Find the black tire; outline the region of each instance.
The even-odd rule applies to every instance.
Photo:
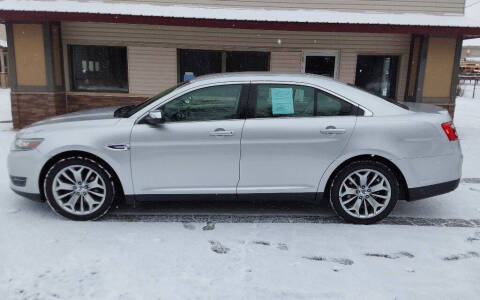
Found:
[[[397,202],[399,197],[399,183],[394,172],[386,165],[380,162],[367,160],[363,160],[350,163],[339,171],[333,179],[330,191],[330,205],[337,215],[347,222],[357,224],[373,224],[383,219],[390,214]],[[342,183],[352,172],[363,169],[371,169],[377,171],[387,178],[391,191],[391,196],[389,202],[383,211],[378,214],[378,215],[366,218],[361,218],[353,216],[346,211],[342,206],[340,202],[340,198],[339,194]]]
[[[47,201],[51,208],[57,213],[69,219],[77,221],[82,221],[95,220],[100,218],[108,212],[112,205],[115,197],[115,193],[114,182],[112,177],[101,164],[89,158],[79,157],[68,158],[62,159],[55,163],[48,171],[44,179],[43,189]],[[53,185],[53,181],[55,177],[60,171],[69,166],[73,166],[75,165],[79,165],[87,167],[97,172],[105,183],[105,201],[91,213],[83,215],[76,215],[64,209],[55,201],[52,189]]]

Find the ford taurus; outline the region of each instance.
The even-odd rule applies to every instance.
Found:
[[[461,176],[462,155],[455,128],[447,112],[438,107],[407,102],[403,104],[391,102],[362,90],[326,77],[300,74],[250,73],[231,73],[202,76],[169,89],[136,106],[103,108],[72,113],[40,121],[18,132],[8,157],[8,169],[13,190],[23,196],[47,202],[58,213],[73,220],[91,220],[103,216],[115,201],[123,200],[131,204],[146,201],[197,199],[241,200],[246,199],[299,199],[315,201],[328,200],[336,214],[348,222],[366,224],[377,222],[389,214],[398,200],[416,200],[452,191],[457,187]]]

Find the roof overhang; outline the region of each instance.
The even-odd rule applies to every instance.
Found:
[[[83,2],[68,0],[64,1],[12,0],[3,0],[0,10],[0,20],[4,22],[61,21],[98,22],[179,26],[250,29],[300,31],[392,33],[459,35],[466,37],[480,37],[480,21],[470,19],[462,15],[434,15],[407,13],[403,14],[368,12],[345,12],[318,10],[286,10],[206,7],[166,6],[149,4],[109,3],[94,1]]]

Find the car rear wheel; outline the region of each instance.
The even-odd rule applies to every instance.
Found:
[[[358,161],[348,165],[338,172],[332,182],[332,186],[330,192],[330,203],[333,210],[342,218],[348,222],[359,224],[371,224],[379,221],[386,217],[394,208],[398,199],[399,191],[399,183],[393,171],[386,165],[382,163],[374,161]]]
[[[115,192],[114,187],[113,180],[108,172],[97,162],[87,158],[77,157],[60,160],[50,168],[45,178],[44,185],[44,190],[46,198],[50,206],[58,213],[63,216],[73,220],[93,220],[101,217],[109,210],[113,202]]]

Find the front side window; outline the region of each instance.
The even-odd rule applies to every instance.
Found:
[[[183,95],[169,102],[162,106],[163,115],[166,122],[201,121],[235,119],[238,115],[238,110],[242,89],[242,85],[221,85],[210,87],[202,88]]]
[[[93,91],[116,92],[128,92],[128,81],[127,52],[126,47],[94,46],[70,45],[69,50],[71,66],[71,89],[74,91]]]
[[[254,90],[254,95],[256,102],[255,117],[259,118],[272,117],[302,117],[325,116],[335,116],[356,115],[356,106],[349,103],[332,95],[308,86],[276,84],[258,84]]]

